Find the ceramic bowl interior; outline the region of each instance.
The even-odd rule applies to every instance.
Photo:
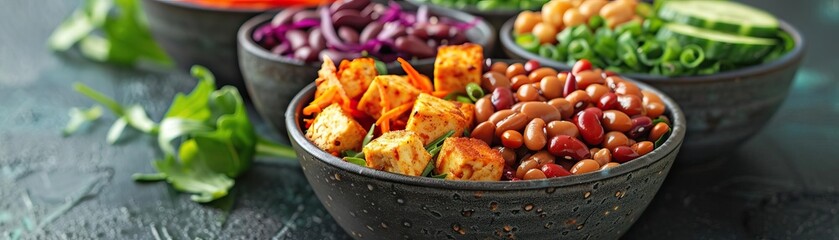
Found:
[[[247,88],[251,94],[250,97],[260,115],[275,129],[282,135],[286,134],[283,114],[290,101],[302,88],[311,83],[317,78],[317,71],[320,67],[320,63],[305,63],[301,61],[276,55],[258,45],[251,37],[253,30],[271,20],[274,13],[266,13],[252,18],[243,24],[238,32],[239,48],[239,63]],[[495,38],[495,30],[486,22],[481,20],[472,28],[465,33],[470,42],[484,46],[485,53],[494,48]],[[471,22],[477,18],[473,16],[459,11],[445,9],[429,11],[439,16],[444,16],[462,22]],[[410,61],[418,71],[425,72],[430,70],[434,62],[433,58]],[[397,62],[387,64],[388,73],[399,74],[404,73]]]
[[[305,174],[320,200],[332,215],[347,232],[357,239],[369,237],[386,239],[415,238],[419,239],[453,237],[466,238],[507,238],[540,239],[562,237],[572,239],[592,238],[597,239],[616,239],[626,231],[649,203],[666,176],[677,154],[686,130],[684,116],[674,100],[645,84],[637,83],[641,87],[661,95],[668,109],[666,113],[672,120],[673,132],[664,144],[647,155],[611,169],[587,174],[533,181],[497,182],[455,181],[402,175],[371,169],[346,162],[319,149],[305,137],[301,117],[302,108],[313,98],[315,84],[310,84],[295,97],[286,113],[286,125]]]
[[[709,75],[695,76],[669,77],[645,74],[625,74],[629,77],[651,85],[673,97],[683,109],[687,118],[688,130],[685,142],[679,162],[688,165],[700,164],[718,158],[723,157],[732,152],[754,135],[769,121],[785,99],[796,72],[804,56],[805,42],[798,30],[784,21],[780,21],[780,28],[791,35],[796,44],[795,48],[784,56],[772,62]],[[501,28],[499,35],[504,51],[513,59],[531,59],[539,61],[542,65],[562,69],[571,69],[569,65],[528,52],[515,43],[512,36],[512,31],[515,18],[511,18]]]

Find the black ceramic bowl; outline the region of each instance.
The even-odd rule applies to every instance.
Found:
[[[457,9],[481,18],[485,20],[496,29],[500,29],[502,27],[506,20],[516,16],[523,10],[527,10],[529,9],[504,9],[484,10],[480,10],[473,6],[462,7]],[[406,1],[415,5],[425,5],[434,10],[445,9],[450,9],[451,7],[428,3],[427,1],[411,0]],[[504,52],[501,48],[496,48],[491,51],[491,57],[505,57]],[[528,10],[539,11],[541,9],[541,5],[537,8]],[[496,36],[496,42],[499,40]]]
[[[804,54],[805,43],[799,32],[786,22],[780,21],[781,30],[790,34],[796,43],[794,50],[773,62],[710,75],[678,77],[668,77],[644,74],[625,74],[629,77],[651,85],[673,97],[684,110],[687,118],[688,128],[682,153],[679,157],[679,163],[698,164],[730,153],[758,132],[768,122],[785,99]],[[539,61],[542,65],[562,69],[571,69],[569,65],[545,58],[525,50],[515,43],[512,36],[512,27],[515,19],[510,19],[502,27],[499,35],[505,52],[511,57],[517,59],[531,59]]]
[[[250,97],[260,115],[268,122],[283,136],[286,132],[283,114],[289,105],[289,101],[304,87],[315,80],[321,63],[305,63],[301,61],[287,58],[276,55],[258,45],[251,37],[253,30],[272,19],[275,14],[267,13],[252,18],[242,25],[238,33],[239,47],[239,62]],[[466,32],[469,41],[483,46],[485,53],[494,46],[495,30],[484,21],[480,21],[477,25]],[[476,18],[473,16],[462,12],[451,10],[432,11],[432,13],[462,22],[470,22]],[[421,72],[427,72],[433,66],[434,58],[411,61],[414,67]],[[394,62],[387,65],[388,73],[401,73],[402,69],[398,62]]]
[[[625,233],[650,203],[669,171],[679,150],[686,130],[684,116],[674,101],[648,85],[637,83],[642,88],[660,94],[668,110],[667,114],[673,122],[673,132],[663,145],[646,155],[611,169],[587,174],[541,180],[501,182],[456,181],[408,176],[375,170],[346,162],[319,149],[307,139],[301,126],[301,110],[313,97],[315,85],[311,84],[295,97],[286,113],[286,125],[306,178],[325,207],[347,233],[358,239],[366,238],[381,239],[439,239],[448,238],[481,239],[494,238],[541,239],[616,239]]]
[[[151,33],[156,41],[175,62],[179,68],[187,70],[194,65],[202,65],[213,71],[219,85],[234,85],[244,94],[246,94],[240,71],[238,65],[236,47],[236,34],[240,26],[246,21],[256,15],[264,12],[267,10],[245,9],[223,9],[208,7],[172,0],[142,0],[141,3],[147,17]],[[279,11],[279,9],[272,9],[269,11]]]

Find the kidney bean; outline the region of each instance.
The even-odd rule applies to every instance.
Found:
[[[631,149],[633,150],[641,156],[645,155],[650,152],[653,151],[654,147],[654,143],[650,141],[641,141],[631,145]]]
[[[526,84],[518,88],[516,96],[519,102],[526,102],[537,101],[539,98],[539,90],[529,84]]]
[[[658,103],[662,105],[664,105],[664,104],[660,97],[656,94],[652,92],[644,90],[641,90],[642,96],[643,94],[642,102],[645,106],[646,105],[650,103]]]
[[[620,163],[624,163],[637,158],[640,156],[638,153],[633,150],[628,146],[619,146],[614,149],[612,154],[613,158],[614,161]]]
[[[294,58],[297,59],[308,62],[309,61],[313,61],[317,59],[318,58],[317,53],[307,46],[303,46],[295,50],[294,54]]]
[[[521,107],[526,103],[528,102],[519,102],[515,104],[510,108],[515,112],[521,112]]]
[[[517,75],[512,77],[511,80],[511,86],[513,90],[516,90],[520,88],[521,86],[526,85],[531,83],[531,79],[526,76],[522,74],[521,75]]]
[[[371,4],[370,0],[345,0],[341,1],[338,1],[331,5],[330,8],[331,11],[334,12],[345,9],[351,9],[360,10],[366,7]]]
[[[452,29],[448,24],[440,23],[439,22],[435,24],[429,24],[425,29],[429,37],[440,40],[449,38],[449,37],[453,35],[451,30],[455,30],[457,29]]]
[[[464,31],[457,31],[455,34],[448,39],[448,45],[459,45],[467,42],[469,40],[468,39]],[[442,40],[445,41],[447,40]]]
[[[610,92],[608,92],[603,95],[597,102],[597,107],[603,110],[619,109],[618,99],[618,95],[614,93]]]
[[[335,12],[332,16],[333,22],[335,27],[347,26],[356,29],[361,29],[373,21],[368,17],[362,16],[358,10],[352,9],[344,9]]]
[[[620,111],[616,110],[605,110],[603,114],[602,122],[604,127],[607,131],[611,131],[626,132],[632,129],[632,123],[630,117],[624,113]]]
[[[561,114],[559,110],[545,102],[525,102],[527,103],[522,103],[520,112],[526,115],[531,119],[540,118],[546,122],[561,120]]]
[[[530,170],[533,169],[538,168],[539,164],[534,160],[525,160],[527,161],[522,161],[517,168],[516,173],[516,177],[519,178],[524,178],[525,174]]]
[[[593,158],[598,164],[602,166],[607,164],[612,161],[611,160],[611,153],[609,149],[605,148],[598,150],[594,155],[593,153]]]
[[[605,84],[605,80],[602,77],[602,73],[598,70],[586,70],[576,74],[577,85],[580,89],[584,89],[593,84]]]
[[[645,105],[646,115],[647,116],[651,118],[656,118],[663,114],[665,110],[665,106],[662,104],[654,102]]]
[[[588,158],[590,154],[586,145],[586,144],[575,138],[567,135],[560,135],[552,137],[549,143],[548,151],[555,156],[564,158],[570,160],[580,160]]]
[[[544,77],[550,76],[554,76],[558,74],[558,72],[552,68],[544,67],[543,68],[539,68],[530,72],[528,76],[530,80],[530,82],[537,82],[541,81]]]
[[[604,170],[616,167],[620,165],[619,163],[615,162],[610,162],[606,164],[601,166],[600,170]]]
[[[520,179],[516,177],[516,169],[511,168],[513,167],[507,166],[505,165],[503,169],[502,176],[502,180],[518,181]]]
[[[539,169],[535,168],[528,171],[527,171],[523,179],[526,180],[530,180],[543,179],[547,178],[547,177],[543,171]]]
[[[378,22],[372,22],[364,28],[361,32],[359,38],[360,42],[365,43],[377,37],[381,32],[383,28],[383,24]]]
[[[471,138],[475,138],[481,140],[485,142],[489,145],[492,145],[495,134],[496,126],[490,122],[486,121],[479,124],[471,131],[470,136]]]
[[[524,64],[524,68],[527,72],[531,72],[541,67],[541,65],[538,61],[534,60],[529,60]]]
[[[508,131],[509,130],[518,131],[523,129],[527,125],[528,121],[527,117],[523,114],[518,113],[514,113],[506,118],[500,121],[496,125],[496,134],[499,135]]]
[[[590,155],[593,159],[593,157],[599,150],[601,150],[601,148],[593,147],[589,149]]]
[[[631,95],[638,96],[639,98],[643,96],[640,89],[635,84],[628,81],[620,81],[622,82],[617,82],[615,88],[615,93],[623,95]]]
[[[591,159],[585,159],[576,163],[572,168],[570,172],[575,175],[577,175],[596,171],[600,169],[600,165],[595,161]]]
[[[652,121],[649,117],[643,116],[639,116],[631,119],[632,124],[632,128],[628,133],[628,137],[635,139],[639,139],[644,137],[648,135],[653,126],[652,125]]]
[[[514,103],[513,99],[513,95],[510,88],[502,87],[498,87],[492,92],[491,101],[496,110],[497,111],[505,109],[509,109]]]
[[[547,138],[544,129],[545,125],[545,121],[539,118],[534,118],[525,128],[524,137],[524,141],[527,148],[531,150],[538,150],[543,149],[547,142]]]
[[[576,62],[572,68],[572,73],[575,74],[579,73],[586,70],[592,69],[592,65],[591,62],[585,59],[581,59]]]
[[[503,146],[511,148],[518,148],[522,146],[523,142],[523,138],[522,134],[514,130],[505,130],[501,136],[501,142]]]
[[[352,43],[358,43],[359,39],[359,35],[357,31],[349,27],[343,26],[339,28],[337,33],[340,38],[345,42]]]
[[[542,165],[541,170],[543,171],[547,178],[561,177],[571,175],[571,173],[567,170],[566,170],[561,166],[557,164],[551,163],[546,164]]]
[[[414,36],[408,35],[406,36],[398,37],[395,42],[395,46],[399,51],[410,54],[416,56],[420,58],[424,58],[433,57],[435,54],[435,50],[427,45],[420,39]]]
[[[508,148],[501,146],[497,146],[493,148],[493,149],[499,152],[504,160],[507,167],[508,166],[512,166],[516,164],[517,160],[515,151],[509,148]]]
[[[488,121],[491,122],[496,125],[503,120],[508,117],[515,113],[515,112],[509,109],[504,109],[506,110],[501,110],[494,113],[489,117]]]
[[[634,145],[636,142],[637,144],[636,140],[630,138],[629,140],[628,138],[628,146]]]
[[[647,138],[651,141],[658,141],[665,134],[670,130],[670,128],[666,123],[660,122],[653,126],[653,127],[649,134],[649,138]]]
[[[545,76],[540,83],[540,88],[542,91],[542,95],[548,99],[552,99],[556,98],[563,97],[562,90],[564,83],[555,76]]]
[[[619,76],[615,75],[613,76],[609,76],[605,78],[606,82],[606,86],[613,90],[617,87],[617,83],[620,82],[625,81],[624,79]]]
[[[504,62],[495,62],[490,66],[489,71],[492,72],[499,73],[503,75],[506,73],[506,70],[509,66],[510,65]]]
[[[567,96],[578,89],[576,78],[574,74],[566,74],[567,78],[566,76],[565,84],[563,88],[563,96],[567,97]]]
[[[563,119],[569,119],[572,117],[574,110],[573,106],[569,101],[564,98],[556,98],[549,101],[548,100],[548,104],[559,110],[560,113]]]
[[[598,119],[602,119],[603,117],[603,111],[600,109],[593,106],[589,106],[583,111],[588,111],[594,113],[597,117]]]
[[[550,138],[557,136],[564,135],[570,136],[575,138],[579,137],[579,131],[576,125],[571,122],[565,121],[552,121],[547,124],[546,129],[547,136]]]
[[[614,151],[614,147],[615,148],[619,146],[630,146],[629,142],[629,138],[624,134],[620,132],[612,131],[607,133],[604,136],[604,140],[602,144],[603,148],[605,148]]]
[[[498,87],[510,87],[511,83],[509,79],[503,73],[499,73],[494,71],[490,71],[482,75],[482,83],[481,81],[482,88],[491,91]]]
[[[591,145],[599,145],[603,140],[604,135],[604,131],[602,126],[600,122],[600,119],[594,111],[589,111],[589,109],[593,110],[597,108],[590,108],[585,110],[580,112],[577,117],[575,122],[585,142]]]
[[[279,26],[290,22],[295,14],[303,10],[303,8],[299,7],[290,7],[285,9],[279,13],[272,19],[271,24],[274,28]]]
[[[525,71],[523,64],[519,63],[515,63],[508,66],[510,67],[507,68],[505,73],[507,77],[512,79],[514,76],[527,74],[526,73],[526,69]]]
[[[491,96],[487,95],[479,99],[475,103],[475,118],[477,122],[483,122],[488,120],[493,113],[495,113],[494,108],[490,100]]]
[[[290,44],[291,48],[295,50],[307,45],[307,34],[301,30],[293,29],[295,30],[290,30],[285,33],[285,36],[287,40]]]
[[[589,85],[585,88],[586,92],[592,100],[598,100],[607,93],[610,93],[610,90],[605,86],[601,84],[592,84],[590,85]]]
[[[538,164],[539,162],[539,167],[543,166],[546,164],[551,164],[555,163],[556,159],[556,157],[551,154],[546,150],[541,150],[526,158],[526,160],[535,160]]]
[[[576,90],[565,97],[566,100],[572,105],[574,110],[577,111],[584,109],[587,107],[591,100],[588,95],[584,90]]]
[[[293,15],[292,20],[294,22],[299,22],[306,19],[313,19],[319,21],[320,21],[320,16],[316,11],[310,10],[301,10]]]
[[[641,98],[635,95],[619,95],[617,98],[618,105],[618,109],[619,109],[625,113],[630,116],[634,116],[642,113],[643,109]]]

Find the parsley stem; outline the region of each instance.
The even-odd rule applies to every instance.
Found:
[[[116,115],[121,117],[124,116],[124,111],[123,106],[118,103],[114,100],[95,90],[81,83],[75,83],[73,86],[76,91],[82,94],[103,105],[112,111]]]
[[[256,146],[256,154],[260,156],[280,157],[290,159],[297,159],[296,153],[294,149],[288,146],[282,145],[260,137],[258,139]]]

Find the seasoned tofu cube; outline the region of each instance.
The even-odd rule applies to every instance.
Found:
[[[383,134],[366,145],[363,150],[367,166],[371,168],[396,173],[413,176],[420,176],[431,159],[432,156],[425,150],[422,140],[416,133],[408,131],[392,131]]]
[[[382,75],[375,77],[373,81],[358,103],[357,109],[362,111],[377,119],[381,116],[382,112],[381,99],[379,88],[381,86],[385,98],[389,105],[389,109],[393,109],[401,105],[409,102],[415,100],[420,93],[418,89],[409,83],[404,76],[388,75]]]
[[[375,61],[370,58],[358,58],[351,61],[345,60],[341,62],[338,73],[339,79],[349,98],[354,99],[359,96],[361,96],[378,74],[375,65]]]
[[[457,45],[443,46],[439,47],[438,53],[434,67],[434,86],[436,91],[443,91],[465,93],[465,88],[467,84],[472,83],[480,84],[483,62],[483,51],[481,46],[476,44],[467,43],[462,45]]]
[[[325,151],[336,156],[345,150],[351,150],[358,151],[361,147],[363,139],[367,132],[364,127],[357,122],[336,103],[329,106],[316,116],[306,133],[307,138],[313,142],[316,146]]]
[[[490,148],[484,141],[472,138],[447,138],[444,142],[437,159],[435,170],[436,174],[446,174],[446,179],[455,180],[496,181],[500,180],[505,163],[499,152]]]
[[[473,104],[464,103],[460,102],[454,102],[458,107],[458,108],[466,119],[467,124],[466,128],[467,128],[471,129],[475,123],[475,105]]]
[[[455,103],[422,93],[417,98],[405,127],[406,130],[418,133],[423,140],[423,144],[428,144],[432,141],[444,135],[451,130],[455,131],[454,136],[459,136],[468,125],[467,120],[461,111]]]

